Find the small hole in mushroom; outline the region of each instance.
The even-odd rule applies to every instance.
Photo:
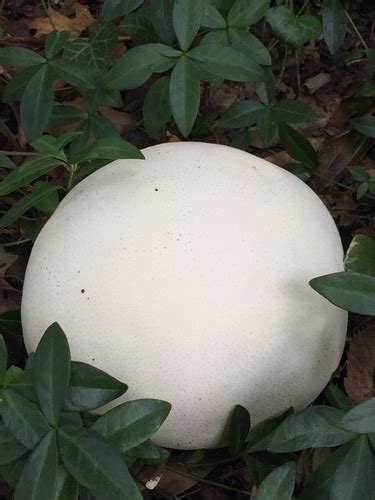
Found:
[[[81,289],[81,292],[82,294],[85,293],[85,289]]]

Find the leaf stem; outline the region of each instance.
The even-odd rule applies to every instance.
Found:
[[[50,14],[46,3],[45,0],[41,0],[41,2],[48,18],[50,22],[50,23],[54,30],[56,30],[56,27]]]
[[[350,15],[346,9],[343,10],[345,10],[345,14],[347,18],[355,32],[358,38],[366,50],[368,49],[368,45],[367,44],[358,30],[353,20]]]
[[[305,1],[299,10],[297,14],[298,17],[303,11],[309,2],[311,0],[305,0]]]
[[[69,176],[67,188],[67,191],[69,191],[72,189],[73,185],[73,181],[74,175],[77,169],[77,164],[69,164]]]
[[[26,238],[16,241],[2,244],[3,247],[10,247],[19,245],[24,244],[28,242],[32,241],[31,238]]]

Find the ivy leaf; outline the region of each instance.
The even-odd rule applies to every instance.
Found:
[[[291,100],[283,100],[273,106],[272,109],[276,116],[278,120],[283,122],[290,123],[302,123],[313,122],[317,120],[317,116],[314,110],[308,105],[301,101]]]
[[[0,465],[4,465],[17,459],[27,453],[29,450],[25,447],[17,440],[15,438],[9,430],[4,424],[5,423],[0,422]]]
[[[264,105],[258,101],[248,100],[235,102],[227,111],[225,111],[222,115],[217,123],[219,127],[224,128],[235,128],[250,127],[256,123],[259,112],[264,109]]]
[[[148,134],[153,137],[157,136],[160,131],[170,118],[172,113],[169,100],[169,77],[162,77],[155,82],[150,88],[144,100],[143,109],[143,114],[145,127]]]
[[[256,62],[261,65],[269,66],[272,62],[271,57],[267,49],[260,40],[251,33],[243,29],[233,28],[229,28],[227,31],[232,47],[243,52],[253,59]]]
[[[249,433],[251,420],[250,415],[246,408],[240,405],[236,405],[230,417],[229,422],[228,443],[228,447],[230,454],[234,457],[239,456],[245,447],[245,441]]]
[[[341,0],[325,0],[322,13],[323,32],[325,41],[332,56],[340,48],[345,38],[347,27],[347,19],[344,7],[343,6]]]
[[[364,116],[357,118],[353,118],[350,122],[353,128],[362,134],[368,137],[375,138],[375,117],[369,116]]]
[[[149,17],[153,27],[155,31],[163,43],[169,45],[173,45],[176,36],[173,27],[173,12],[174,0],[154,0],[150,3],[149,10]]]
[[[353,408],[343,417],[339,423],[339,427],[352,432],[359,433],[366,433],[366,434],[375,432],[375,397],[374,397],[358,405]]]
[[[46,65],[35,65],[37,66],[32,66],[13,76],[11,80],[6,84],[2,97],[2,101],[5,103],[8,103],[16,101],[20,101],[24,92],[30,81],[37,72]]]
[[[170,82],[169,86],[170,104],[174,118],[179,129],[185,138],[189,136],[199,110],[200,96],[200,83],[196,68],[186,55],[180,57],[171,74]]]
[[[266,13],[270,6],[271,0],[235,0],[232,7],[229,11],[227,21],[229,27],[242,27],[256,23],[265,16]]]
[[[20,108],[21,121],[23,129],[29,138],[33,138],[39,136],[45,129],[48,125],[52,110],[54,97],[53,88],[53,80],[51,70],[47,65],[43,65],[31,79],[28,84],[22,96]]]
[[[284,6],[271,8],[267,13],[266,18],[271,26],[275,36],[285,43],[295,48],[301,47],[307,42],[320,36],[322,32],[322,27],[318,17],[307,15],[299,16],[295,16],[292,11]]]
[[[310,286],[333,304],[341,308],[358,314],[375,315],[375,277],[355,272],[339,272],[315,278],[310,281]]]
[[[363,273],[375,277],[375,240],[363,234],[355,235],[350,244],[345,256],[344,261],[345,270],[351,272]]]
[[[198,31],[202,21],[203,15],[203,0],[175,0],[173,10],[173,26],[180,46],[183,52],[188,50]]]
[[[318,166],[319,162],[318,156],[311,144],[301,133],[284,123],[279,124],[279,132],[280,138],[288,154],[298,161],[310,168],[310,169],[314,169]]]
[[[293,495],[296,472],[295,462],[287,462],[270,473],[261,483],[257,491],[257,500],[291,500]]]
[[[46,59],[35,52],[30,50],[26,48],[18,47],[7,47],[3,48],[0,48],[0,64],[7,65],[15,67],[25,67],[37,65],[41,64],[46,62]]]
[[[54,30],[47,35],[45,42],[45,50],[47,59],[53,59],[63,48],[69,39],[70,35],[70,31],[60,31]]]
[[[134,10],[142,4],[143,0],[105,0],[100,13],[100,20],[105,21],[111,21],[119,17],[125,16]]]

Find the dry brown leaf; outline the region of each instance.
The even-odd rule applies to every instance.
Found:
[[[347,358],[347,376],[344,380],[344,385],[350,401],[353,404],[358,404],[374,396],[373,371],[375,363],[375,324],[372,324],[366,329],[356,334],[350,342]]]
[[[323,72],[318,74],[313,77],[307,79],[303,85],[308,91],[311,94],[313,94],[322,87],[331,81],[331,76],[328,74]]]
[[[37,18],[30,23],[29,27],[36,30],[36,36],[40,37],[46,35],[55,29],[59,31],[63,31],[65,30],[70,31],[72,38],[78,37],[88,27],[95,23],[95,19],[91,15],[89,8],[78,3],[74,3],[73,8],[75,15],[72,19],[61,14],[50,6],[48,9],[49,17]],[[50,17],[54,25],[51,24]]]

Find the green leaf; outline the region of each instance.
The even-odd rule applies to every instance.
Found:
[[[101,437],[91,430],[87,429],[77,429],[73,427],[64,426],[58,430],[58,442],[60,454],[63,464],[75,479],[92,493],[97,500],[122,500],[126,499],[141,500],[142,497],[129,473],[121,456],[116,450]]]
[[[259,488],[261,483],[270,472],[268,467],[262,462],[254,457],[250,455],[246,455],[242,457],[246,464],[246,465],[249,470],[256,487]]]
[[[240,405],[236,405],[231,415],[229,420],[228,443],[228,448],[231,455],[235,457],[239,455],[244,450],[245,446],[245,441],[249,433],[250,429],[250,421],[251,423],[250,415],[247,409]]]
[[[273,435],[275,431],[284,420],[294,411],[290,407],[288,410],[277,416],[260,424],[255,435],[251,439],[246,449],[246,453],[252,453],[258,451],[262,451],[268,449],[270,445]]]
[[[359,433],[371,433],[375,432],[375,397],[361,403],[353,408],[343,417],[339,423],[339,427],[352,432]]]
[[[331,406],[345,412],[350,411],[351,407],[347,397],[344,392],[340,390],[337,386],[331,383],[325,388],[324,394],[330,406]]]
[[[200,83],[196,69],[191,61],[184,54],[178,61],[172,71],[170,81],[169,88],[170,104],[174,118],[179,129],[184,137],[188,137],[192,129],[198,113],[200,101]]]
[[[58,151],[57,142],[55,137],[48,135],[42,135],[33,140],[30,141],[30,145],[37,151],[41,153],[55,155]]]
[[[245,27],[243,26],[254,24],[264,17],[266,13],[270,6],[271,0],[235,0],[228,14],[227,22],[229,27]]]
[[[53,90],[53,80],[51,71],[47,65],[43,65],[30,80],[22,96],[20,108],[21,122],[23,129],[29,138],[33,138],[41,135],[48,125],[52,111],[54,95]]]
[[[19,480],[15,493],[15,500],[30,500],[51,499],[54,493],[57,476],[58,466],[58,459],[56,437],[55,431],[50,431],[38,445],[29,458],[24,467]]]
[[[90,116],[90,120],[91,130],[95,137],[98,139],[109,137],[115,137],[120,138],[119,133],[116,128],[110,120],[99,114],[94,115]]]
[[[239,101],[234,103],[233,103],[231,107],[221,115],[220,119],[217,124],[219,127],[226,128],[235,128],[250,127],[256,123],[258,116],[259,112],[264,109],[263,103],[256,101]]]
[[[79,486],[75,479],[73,478],[63,466],[59,466],[57,475],[56,486],[53,497],[51,497],[51,500],[77,500],[78,498]]]
[[[212,0],[204,0],[204,8],[202,20],[202,25],[209,28],[216,29],[226,29],[227,25],[226,26],[226,21],[224,18],[212,3]]]
[[[12,310],[6,311],[0,314],[0,326],[13,333],[22,334],[22,329],[20,311],[19,309]]]
[[[148,134],[153,137],[157,136],[160,131],[170,118],[172,113],[169,100],[169,77],[162,77],[153,83],[145,97],[143,107],[143,114],[145,127]]]
[[[368,137],[375,138],[375,117],[369,116],[364,116],[357,118],[353,118],[350,122],[353,128],[362,134]]]
[[[343,6],[341,0],[325,0],[322,13],[323,32],[325,41],[332,56],[340,48],[345,38],[347,27],[347,19],[344,7]]]
[[[89,139],[91,131],[91,123],[89,118],[82,120],[76,129],[77,132],[81,132],[81,134],[74,139],[71,143],[69,148],[70,154],[70,162],[72,162],[72,158],[74,154],[78,153],[84,149]]]
[[[317,120],[317,116],[314,110],[308,105],[301,101],[291,100],[284,100],[271,107],[276,116],[278,120],[283,122],[290,123],[300,123],[313,122]]]
[[[260,485],[257,491],[257,500],[291,500],[293,495],[296,471],[295,462],[287,462],[276,469],[265,478]]]
[[[371,81],[366,81],[368,82],[363,83],[356,93],[355,96],[367,97],[371,97],[375,96],[375,82]]]
[[[0,64],[12,66],[17,67],[25,67],[42,64],[46,62],[46,59],[35,52],[25,48],[19,47],[7,47],[3,48],[0,48]]]
[[[253,59],[256,62],[261,65],[265,65],[266,66],[271,65],[272,61],[269,52],[260,40],[251,33],[243,29],[233,28],[229,28],[227,32],[231,43],[232,47],[243,52]]]
[[[266,148],[270,147],[275,136],[277,131],[278,125],[278,121],[277,117],[272,108],[268,107],[264,107],[257,115],[257,132],[263,144]]]
[[[322,32],[322,27],[318,18],[310,15],[296,16],[294,14],[290,9],[283,6],[279,6],[270,9],[266,14],[266,18],[272,28],[274,35],[286,44],[296,48],[303,46],[307,42],[320,36]]]
[[[105,0],[100,13],[100,19],[104,21],[110,21],[119,17],[125,16],[134,10],[142,4],[143,0]]]
[[[40,442],[50,429],[47,422],[37,406],[11,389],[3,389],[2,417],[5,424],[19,442],[29,449],[33,449]]]
[[[0,384],[4,380],[4,376],[6,372],[7,367],[8,355],[7,348],[4,339],[2,335],[0,335]]]
[[[0,168],[12,169],[12,170],[17,168],[17,165],[5,154],[4,153],[0,153]]]
[[[174,0],[154,0],[150,3],[149,12],[149,17],[153,27],[155,31],[163,43],[169,45],[173,45],[176,36],[173,27],[173,12]]]
[[[175,0],[173,10],[173,26],[180,46],[182,51],[186,51],[188,50],[198,31],[202,21],[203,15],[203,0]]]
[[[151,437],[160,427],[169,414],[171,408],[170,404],[164,401],[153,399],[140,399],[124,403],[112,409],[98,419],[93,426],[92,429],[101,434],[112,443],[115,448],[122,452],[132,449]]]
[[[13,204],[9,210],[0,218],[0,229],[2,229],[17,221],[20,216],[21,216],[31,208],[38,204],[44,197],[49,196],[52,192],[56,191],[62,187],[54,185],[49,185],[45,183],[42,185],[35,186],[33,190],[28,194]]]
[[[346,253],[344,261],[345,270],[351,272],[363,273],[375,277],[375,240],[365,235],[359,234],[354,236]]]
[[[374,498],[375,484],[375,466],[373,454],[366,436],[359,436],[352,444],[351,448],[346,454],[342,461],[338,466],[332,481],[330,500],[370,500]]]
[[[121,56],[104,78],[104,82],[107,88],[120,90],[131,89],[138,87],[148,80],[153,72],[152,66],[158,63],[165,62],[172,65],[175,63],[175,58],[163,56],[163,52],[171,49],[167,46],[162,44],[156,44],[152,43],[139,46],[131,49]]]
[[[288,163],[283,165],[282,164],[282,168],[288,171],[299,178],[304,182],[305,182],[310,178],[311,174],[311,170],[310,170],[302,164],[300,163]]]
[[[22,165],[18,167],[6,176],[0,184],[0,196],[4,196],[29,183],[41,176],[47,173],[54,168],[61,164],[61,160],[52,157],[48,155],[40,155],[28,159],[22,163]]]
[[[32,378],[41,409],[49,423],[53,426],[57,425],[62,407],[65,399],[70,377],[70,351],[67,339],[65,334],[57,322],[47,328],[38,345],[34,356]]]
[[[107,137],[99,139],[85,150],[71,158],[74,163],[95,159],[106,159],[110,160],[134,158],[135,159],[144,159],[144,157],[140,150],[120,137]]]
[[[14,461],[4,465],[0,465],[0,475],[6,482],[9,485],[14,489],[17,485],[24,466],[28,458],[28,454],[26,454]]]
[[[27,86],[32,78],[44,65],[38,65],[36,66],[32,66],[13,76],[11,80],[6,84],[2,97],[2,101],[5,103],[10,103],[16,101],[20,101],[25,90]]]
[[[63,134],[57,138],[56,139],[57,150],[60,151],[64,148],[75,139],[80,136],[83,133],[79,131],[74,131],[70,132],[67,132]]]
[[[231,140],[230,146],[233,147],[246,151],[247,149],[250,145],[250,137],[248,129],[241,129],[243,130],[238,131],[232,135]]]
[[[356,196],[357,200],[361,199],[367,192],[369,188],[369,183],[367,182],[363,182],[363,183],[359,185],[356,192]]]
[[[69,39],[70,35],[70,31],[60,31],[54,30],[47,35],[45,42],[45,51],[47,59],[51,59],[55,57],[63,48]]]
[[[67,59],[55,59],[50,62],[50,66],[56,73],[60,78],[64,79],[65,82],[74,86],[78,88],[87,89],[94,89],[96,86],[96,81],[94,75],[92,71],[79,64]]]
[[[75,107],[69,105],[63,104],[59,104],[54,106],[53,107],[52,115],[49,122],[49,126],[52,127],[69,124],[84,120],[87,116],[87,114],[83,112],[79,109]]]
[[[363,167],[357,166],[348,166],[347,169],[349,170],[352,175],[353,179],[359,182],[367,181],[369,180],[369,176],[365,169]]]
[[[8,428],[3,424],[5,423],[0,422],[0,465],[4,465],[17,459],[22,456],[29,451],[29,450],[16,440],[12,433],[10,433]]]
[[[322,295],[333,304],[341,308],[358,314],[375,315],[375,278],[364,274],[353,272],[339,272],[315,278],[310,281],[310,286],[316,291]]]
[[[269,451],[273,453],[285,453],[297,451],[308,448],[325,447],[332,447],[346,442],[354,438],[356,434],[337,428],[336,424],[343,416],[342,412],[334,408],[326,406],[314,406],[292,414],[287,417],[276,430],[271,440],[269,447]]]
[[[71,366],[70,382],[64,406],[68,411],[88,411],[99,407],[115,399],[125,393],[128,387],[123,383],[101,370],[85,363],[77,362],[72,361]]]
[[[4,388],[9,388],[16,392],[27,399],[33,402],[37,401],[32,382],[31,375],[28,371],[25,371],[17,367],[12,365],[7,371],[4,378]]]
[[[255,85],[257,94],[261,101],[266,105],[271,104],[275,93],[276,85],[276,80],[271,68],[266,66],[264,69],[265,78],[263,82],[256,82]]]
[[[233,48],[215,44],[207,43],[209,44],[202,44],[188,52],[188,57],[194,60],[203,69],[213,74],[229,80],[240,81],[261,81],[265,79],[265,75],[262,67],[242,52]]]
[[[152,25],[149,12],[150,4],[146,5],[144,4],[136,11],[125,17],[120,25],[120,29],[131,37],[136,46],[143,44],[158,42],[159,38]]]
[[[281,141],[287,152],[291,157],[305,165],[311,169],[317,168],[319,161],[317,154],[312,146],[305,136],[291,127],[284,123],[279,124],[279,133]]]
[[[200,46],[202,46],[208,44],[214,44],[222,46],[226,46],[230,47],[231,43],[228,34],[228,30],[226,29],[217,29],[209,32],[204,36],[201,42]]]
[[[159,459],[161,456],[159,447],[153,443],[150,439],[149,439],[137,446],[129,450],[127,450],[126,455],[138,458],[147,459]],[[193,463],[190,460],[189,463]],[[200,451],[202,450],[197,450]]]
[[[367,48],[365,51],[365,53],[368,59],[374,64],[375,64],[375,49],[371,48]]]

